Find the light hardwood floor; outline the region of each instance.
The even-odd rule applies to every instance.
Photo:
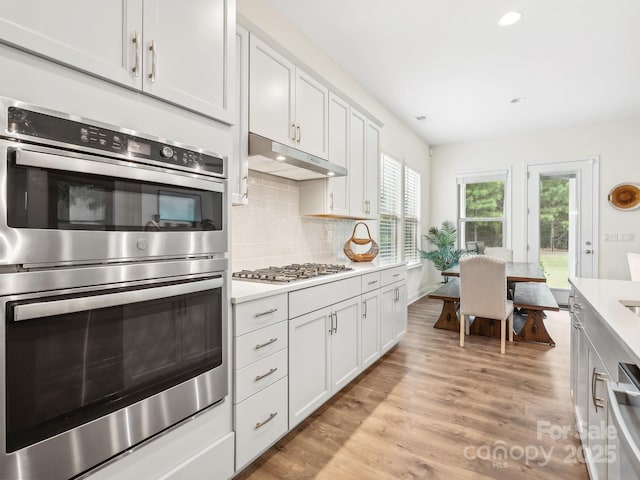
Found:
[[[569,350],[570,324],[567,312],[550,313],[545,323],[557,346],[516,343],[507,345],[506,355],[499,355],[499,339],[468,336],[463,349],[458,346],[458,332],[432,328],[442,305],[440,301],[423,298],[410,306],[408,332],[399,345],[345,388],[236,477],[243,480],[298,479],[354,480],[401,479],[589,479],[585,465],[581,463],[580,444],[576,437],[569,390]],[[556,433],[564,426],[571,427],[566,439]],[[553,438],[547,427],[555,426]]]

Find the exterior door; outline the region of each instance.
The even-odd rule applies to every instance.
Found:
[[[541,263],[541,247],[545,246],[542,255],[547,254],[549,249],[553,250],[553,245],[549,246],[541,238],[541,232],[545,227],[545,217],[553,216],[551,212],[553,208],[546,209],[543,199],[541,204],[541,192],[545,189],[544,182],[555,179],[559,180],[566,179],[568,191],[566,210],[567,214],[566,249],[567,259],[565,272],[560,271],[555,275],[568,278],[573,277],[596,278],[598,274],[598,237],[597,233],[598,217],[598,159],[594,157],[581,160],[533,165],[528,166],[527,199],[528,216],[526,240],[527,262]],[[562,284],[550,285],[559,305],[568,305],[569,285],[563,280]],[[554,258],[547,256],[547,260],[543,261],[543,267],[548,277],[553,274]]]

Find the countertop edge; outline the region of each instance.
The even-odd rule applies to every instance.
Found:
[[[382,265],[369,262],[364,263],[354,263],[348,264],[353,270],[331,275],[322,276],[307,280],[296,281],[284,284],[272,284],[239,280],[232,280],[231,285],[231,304],[238,304],[270,296],[289,292],[354,277],[398,267],[407,265],[403,262],[390,263]]]

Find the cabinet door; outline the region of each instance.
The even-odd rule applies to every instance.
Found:
[[[133,0],[90,2],[82,0],[66,0],[62,6],[60,2],[44,2],[37,0],[23,0],[12,2],[3,2],[0,23],[1,42],[12,44],[44,56],[61,63],[108,79],[115,82],[139,89],[142,84],[142,77],[138,69],[138,76],[133,71],[136,61],[136,45],[133,40],[138,37],[142,42],[142,0]]]
[[[349,105],[344,101],[330,92],[329,99],[329,134],[328,138],[329,146],[329,161],[333,163],[349,169],[348,161],[349,143]],[[349,198],[348,181],[349,177],[327,178],[328,190],[328,213],[339,215],[349,215]]]
[[[585,457],[588,463],[590,476],[592,480],[604,480],[606,472],[607,448],[607,397],[606,384],[608,377],[602,361],[591,345],[588,354],[589,376],[588,424],[589,426],[589,433],[587,436],[587,442],[588,448]]]
[[[250,131],[281,143],[294,146],[295,134],[295,129],[293,125],[294,111],[294,93],[295,69],[294,65],[257,38],[251,34],[250,39],[250,75],[249,86],[250,110],[249,119]]]
[[[299,317],[289,321],[289,428],[292,428],[305,418],[326,401],[331,396],[330,357],[329,331],[330,327],[330,309],[326,308]]]
[[[349,171],[348,175],[349,183],[349,199],[350,215],[361,217],[366,217],[366,209],[364,195],[365,176],[366,128],[366,120],[364,116],[352,108],[350,111],[349,134]]]
[[[579,324],[576,349],[576,380],[575,403],[575,410],[577,421],[578,432],[583,434],[588,421],[588,415],[590,387],[590,383],[591,375],[589,371],[589,341],[581,325]]]
[[[329,93],[327,88],[300,69],[296,69],[295,90],[295,105],[296,139],[297,148],[303,151],[324,159],[328,159],[328,125]]]
[[[363,370],[373,363],[380,357],[379,322],[380,316],[379,312],[380,308],[380,290],[375,290],[362,296],[361,333],[361,361]]]
[[[143,90],[147,93],[187,108],[207,115],[227,123],[233,123],[233,97],[229,95],[235,60],[233,47],[235,40],[235,2],[231,0],[194,0],[187,2],[176,0],[144,0],[144,45]]]
[[[234,95],[237,105],[232,133],[233,137],[233,157],[229,163],[229,182],[231,193],[231,200],[233,205],[248,204],[248,119],[249,107],[248,103],[249,63],[249,32],[237,24],[236,29],[236,42],[235,83],[236,89]]]
[[[378,194],[380,157],[379,150],[379,128],[374,124],[367,120],[366,131],[366,149],[365,172],[365,176],[364,180],[365,184],[365,206],[366,212],[369,217],[377,218],[378,214],[379,192]]]
[[[330,336],[331,348],[331,364],[332,394],[336,393],[360,373],[361,369],[360,354],[360,296],[329,307],[333,316],[333,331]]]
[[[395,338],[393,330],[394,326],[394,309],[396,294],[394,286],[388,286],[381,290],[380,313],[380,338],[381,352],[383,353],[389,350],[395,343]]]
[[[406,283],[397,283],[395,286],[395,293],[394,312],[393,316],[394,320],[394,325],[393,330],[395,339],[398,340],[406,334],[407,324],[407,294]]]

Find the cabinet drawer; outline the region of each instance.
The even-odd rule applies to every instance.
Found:
[[[234,305],[234,317],[235,335],[238,336],[287,319],[288,311],[287,293],[279,294],[247,302]]]
[[[299,316],[359,295],[361,294],[361,277],[357,276],[346,279],[331,282],[317,286],[294,291],[289,293],[289,304],[290,320]]]
[[[287,347],[288,339],[288,326],[286,320],[235,338],[235,370],[240,369],[266,357]]]
[[[287,375],[288,367],[288,352],[286,348],[261,360],[236,371],[235,380],[235,403],[241,402],[250,396],[256,393]]]
[[[241,468],[263,451],[284,434],[288,429],[288,397],[287,378],[283,378],[252,397],[235,406],[236,450],[236,471]]]
[[[362,275],[361,280],[361,286],[363,294],[373,290],[381,288],[381,276],[379,271],[371,273]]]
[[[403,266],[396,267],[380,271],[381,278],[381,282],[382,286],[388,285],[392,283],[406,279],[407,275],[407,267],[403,265]]]
[[[171,471],[162,476],[157,480],[180,480],[184,479],[195,480],[207,480],[211,478],[211,472],[216,471],[216,478],[223,479],[227,479],[232,477],[234,472],[233,458],[234,452],[234,434],[232,432],[210,446],[204,449]]]

